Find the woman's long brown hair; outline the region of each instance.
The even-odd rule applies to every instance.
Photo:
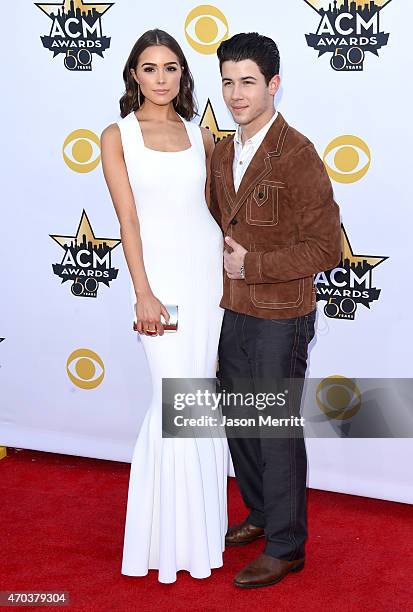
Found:
[[[177,57],[180,64],[183,68],[180,83],[180,87],[179,92],[173,103],[176,112],[187,120],[191,120],[197,114],[197,107],[193,93],[194,87],[193,78],[186,59],[180,46],[176,40],[169,34],[162,30],[155,29],[147,31],[137,40],[132,49],[125,65],[123,72],[123,78],[125,85],[125,92],[119,101],[120,107],[120,113],[122,118],[139,108],[138,93],[138,85],[129,70],[136,68],[140,54],[149,46],[162,45],[170,49]],[[140,95],[141,105],[145,98],[141,90]]]

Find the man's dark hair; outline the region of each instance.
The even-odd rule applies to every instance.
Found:
[[[261,35],[255,32],[249,33],[240,33],[233,36],[229,39],[222,42],[217,50],[217,55],[219,60],[220,70],[222,74],[222,63],[225,61],[240,61],[249,59],[255,62],[258,66],[265,79],[267,85],[274,75],[279,74],[280,64],[279,50],[276,44],[271,38]]]

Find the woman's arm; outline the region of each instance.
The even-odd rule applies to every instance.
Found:
[[[205,149],[206,158],[206,162],[207,176],[205,190],[205,197],[209,208],[210,205],[210,189],[211,167],[211,162],[212,154],[214,150],[215,146],[214,138],[212,133],[208,128],[201,127],[202,136]]]
[[[163,328],[160,318],[161,312],[168,321],[169,315],[166,309],[152,293],[147,276],[144,264],[140,227],[134,199],[125,164],[119,128],[117,124],[112,124],[103,130],[101,137],[101,152],[103,172],[120,225],[120,231],[122,246],[137,298],[137,317],[138,329],[140,333],[147,329],[148,324],[163,334]]]

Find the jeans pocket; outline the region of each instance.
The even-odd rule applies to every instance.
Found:
[[[272,319],[268,319],[272,324],[284,326],[289,326],[287,325],[295,326],[297,322],[298,318],[299,317],[294,317],[290,318],[283,318],[285,319],[278,318]]]
[[[316,310],[315,308],[312,312],[307,315],[304,316],[304,323],[307,342],[308,343],[310,343],[314,337],[315,333],[315,324],[316,314]]]

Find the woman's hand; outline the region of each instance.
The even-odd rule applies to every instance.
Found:
[[[137,320],[137,331],[141,334],[153,336],[164,334],[164,328],[160,319],[161,313],[167,322],[169,322],[170,316],[164,305],[156,298],[152,292],[148,292],[138,296],[137,301],[135,304],[135,309]]]

